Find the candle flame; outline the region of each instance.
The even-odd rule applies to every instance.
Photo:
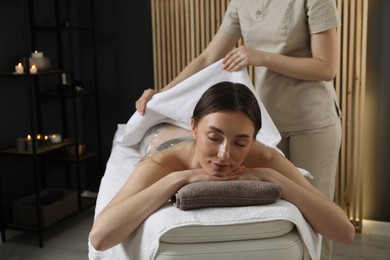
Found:
[[[31,140],[31,135],[27,135],[27,139],[30,140]]]
[[[19,62],[17,66],[19,67],[22,67],[22,64],[20,63]]]

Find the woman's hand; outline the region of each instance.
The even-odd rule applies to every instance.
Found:
[[[274,182],[275,180],[273,177],[273,175],[278,174],[278,172],[270,168],[247,168],[249,169],[245,169],[242,173],[239,174],[238,179],[241,180],[255,180],[269,182]]]
[[[145,114],[146,106],[147,102],[151,99],[153,95],[157,93],[157,91],[153,89],[146,89],[138,100],[136,101],[135,106],[137,110],[140,115],[144,115]]]
[[[240,46],[232,50],[224,57],[223,62],[224,66],[223,68],[228,71],[237,71],[244,67],[250,66],[261,66],[261,52],[258,51],[244,46]]]
[[[188,170],[182,172],[182,174],[186,174],[187,176],[188,183],[191,183],[203,181],[225,181],[234,180],[239,178],[240,174],[242,174],[246,167],[242,166],[230,172],[222,174],[216,175],[212,175],[208,173],[201,168],[200,169]]]

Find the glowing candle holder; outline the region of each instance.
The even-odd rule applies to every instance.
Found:
[[[15,74],[23,74],[24,72],[24,68],[22,64],[23,63],[18,63],[15,67]]]
[[[31,52],[31,57],[36,58],[43,58],[44,54],[43,56],[43,52],[38,52],[40,51],[36,50],[32,53]]]
[[[37,67],[35,67],[37,66],[33,64],[30,69],[30,74],[36,74],[38,71]]]
[[[52,134],[49,136],[51,143],[56,144],[56,143],[60,143],[62,142],[62,138],[61,134]]]

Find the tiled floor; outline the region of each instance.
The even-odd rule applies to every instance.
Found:
[[[84,260],[88,259],[88,253],[87,238],[92,224],[93,216],[93,209],[91,209],[80,213],[69,219],[49,229],[44,232],[44,248],[42,249],[38,247],[38,237],[37,233],[22,233],[18,235],[11,231],[6,233],[11,236],[3,245],[0,241],[0,260],[11,260]]]
[[[33,233],[22,233],[16,236],[14,231],[14,236],[8,239],[5,244],[0,244],[0,260],[47,260],[84,260],[88,259],[87,237],[92,224],[93,216],[93,209],[81,213],[66,221],[49,229],[45,233],[45,245],[43,249],[38,248],[37,234]],[[334,260],[390,260],[390,236],[381,236],[369,234],[357,234],[357,235],[352,245],[334,244]]]
[[[385,236],[369,234],[357,234],[353,243],[350,245],[334,244],[334,255],[333,260],[361,260],[365,259],[376,260],[390,260],[390,236]]]

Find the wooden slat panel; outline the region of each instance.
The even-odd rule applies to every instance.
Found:
[[[161,39],[161,53],[162,65],[161,63],[162,69],[162,82],[166,82],[167,80],[167,75],[166,71],[167,65],[166,67],[167,62],[166,59],[167,54],[166,45],[166,17],[165,8],[164,8],[166,5],[164,1],[161,1],[160,6],[160,12],[161,30],[162,30],[160,35]]]
[[[177,34],[175,28],[176,21],[175,12],[175,0],[170,0],[169,11],[169,23],[170,27],[169,28],[170,32],[169,33],[170,37],[169,41],[169,50],[171,62],[169,68],[170,66],[169,78],[175,77],[173,76],[176,75],[176,58],[177,54],[176,49],[177,51],[176,40],[176,36]]]
[[[367,54],[367,47],[368,9],[368,0],[362,0],[361,19],[362,17],[361,26],[361,32],[362,30],[361,39],[361,59],[360,63],[361,67],[360,75],[361,79],[361,104],[358,113],[361,115],[362,119],[360,122],[360,132],[359,141],[361,145],[359,151],[359,165],[358,167],[360,170],[358,178],[357,187],[359,191],[356,199],[358,203],[359,207],[359,220],[358,231],[362,232],[363,228],[363,186],[365,158],[364,154],[365,134],[365,122],[364,118],[365,114],[365,104],[366,82],[366,76]]]
[[[151,3],[151,7],[152,27],[152,31],[153,39],[152,37],[153,55],[153,68],[154,84],[158,83],[159,82],[158,78],[159,74],[160,74],[158,70],[160,66],[159,67],[158,55],[157,51],[156,51],[158,47],[157,42],[158,36],[157,29],[158,23],[157,25],[158,18],[156,12],[157,7],[156,6],[156,1],[152,1]]]
[[[185,21],[185,5],[184,5],[182,0],[178,0],[180,4],[180,28],[181,38],[180,36],[181,41],[180,46],[180,50],[178,51],[181,57],[180,60],[180,64],[179,71],[185,66],[186,62],[186,40]],[[163,82],[162,85],[164,85]]]
[[[185,9],[185,31],[186,35],[185,42],[186,43],[185,46],[186,55],[185,64],[188,64],[191,60],[191,47],[190,43],[191,39],[190,20],[190,0],[184,0],[185,2],[184,11]]]
[[[203,48],[206,48],[208,44],[211,40],[211,28],[212,24],[211,17],[211,5],[209,4],[209,0],[203,0],[204,4],[204,9],[205,15],[204,20],[205,18],[204,36],[205,36],[203,42]]]
[[[180,0],[175,0],[174,6],[175,26],[175,33],[173,36],[175,39],[175,45],[174,50],[177,50],[173,53],[175,53],[175,60],[174,75],[176,75],[180,72],[181,66],[181,62],[180,57],[182,56],[180,50],[181,46],[180,45],[182,35],[181,34],[180,26],[181,22],[180,11]]]
[[[339,31],[340,41],[340,62],[339,73],[335,80],[336,89],[343,112],[343,117],[342,121],[343,129],[342,145],[341,145],[336,194],[336,202],[343,207],[358,231],[362,231],[362,210],[363,206],[362,193],[363,166],[364,160],[363,153],[364,133],[363,135],[364,125],[365,75],[366,54],[367,6],[368,0],[337,0],[337,6],[340,12],[343,26]]]
[[[216,17],[215,9],[216,9],[215,5],[215,1],[209,1],[210,5],[210,10],[211,26],[211,35],[215,35],[216,31],[215,29]]]
[[[171,27],[170,16],[171,18],[170,11],[170,2],[173,0],[166,0],[166,2],[164,6],[165,26],[165,47],[166,57],[165,55],[166,61],[165,65],[166,71],[166,79],[168,82],[171,76],[172,60],[172,54],[171,49],[172,51],[171,38]]]

